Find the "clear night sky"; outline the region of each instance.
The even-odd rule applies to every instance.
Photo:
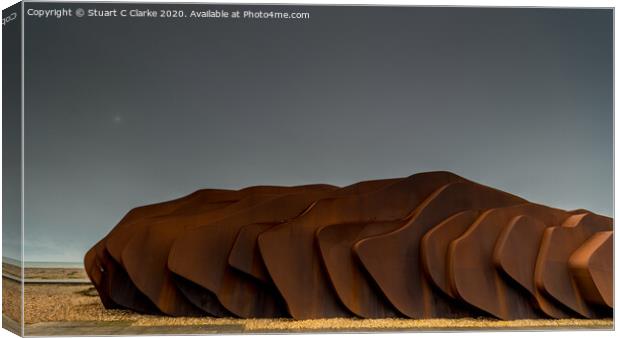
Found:
[[[612,216],[612,79],[612,10],[334,7],[298,7],[287,11],[310,11],[311,19],[302,21],[257,20],[253,21],[211,20],[154,21],[118,19],[27,19],[25,54],[26,121],[25,148],[25,259],[29,261],[80,261],[87,249],[108,232],[129,209],[136,206],[175,198],[203,187],[238,188],[258,184],[291,185],[321,182],[344,186],[360,180],[406,176],[420,171],[447,170],[539,203],[566,209],[584,208]],[[63,4],[29,4],[27,8],[54,8]],[[210,9],[240,7],[212,5]]]

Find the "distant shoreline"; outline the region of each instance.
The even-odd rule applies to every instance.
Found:
[[[73,284],[78,283],[87,284],[91,283],[86,274],[84,267],[81,263],[59,262],[27,262],[23,268],[19,266],[19,262],[4,260],[2,266],[2,276],[13,281],[28,283],[40,283],[51,284],[58,283],[62,284],[69,283]]]
[[[29,261],[25,261],[23,264],[24,268],[83,268],[83,262],[55,262]],[[22,265],[20,260],[15,259],[8,257],[2,257],[2,262],[6,264],[12,265],[17,267],[21,267]]]

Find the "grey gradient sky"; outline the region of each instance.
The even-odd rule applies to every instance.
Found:
[[[237,188],[258,184],[292,185],[321,182],[344,186],[360,180],[406,176],[420,171],[447,170],[540,203],[567,209],[584,208],[606,215],[612,215],[612,10],[335,7],[273,7],[289,11],[308,11],[312,17],[306,21],[246,20],[187,20],[159,21],[108,19],[27,20],[25,54],[26,122],[25,147],[25,259],[32,261],[77,261],[134,206],[175,198],[204,187]],[[235,10],[247,7],[212,5],[203,7]],[[30,4],[26,7],[53,8],[63,4]],[[251,6],[265,11],[269,6]]]

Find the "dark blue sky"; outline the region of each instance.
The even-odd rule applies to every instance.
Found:
[[[131,207],[174,198],[204,187],[235,188],[258,184],[291,185],[322,182],[343,186],[360,180],[406,176],[420,171],[447,170],[540,203],[567,209],[584,208],[607,215],[612,215],[612,10],[439,8],[313,7],[284,10],[311,13],[309,21],[160,20],[154,21],[120,19],[29,19],[26,24],[25,66],[26,70],[25,260],[79,261],[91,245],[106,234]],[[27,7],[51,8],[62,4],[27,4]],[[212,5],[208,8],[244,9],[237,6]]]

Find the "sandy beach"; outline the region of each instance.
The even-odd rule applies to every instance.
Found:
[[[600,329],[613,329],[612,319],[596,320],[575,319],[565,320],[530,320],[502,321],[490,318],[437,319],[425,320],[403,319],[359,319],[341,318],[313,320],[217,318],[209,317],[171,317],[143,315],[126,310],[108,310],[103,307],[93,286],[89,284],[33,283],[26,283],[24,295],[25,303],[24,311],[25,333],[29,335],[133,334],[172,333],[176,334],[191,333],[296,332],[358,331],[412,331],[467,330],[475,329],[484,330]],[[19,290],[19,283],[3,276],[3,305],[5,318],[19,318]],[[84,279],[86,274],[78,269],[61,269],[34,268],[25,270],[26,279]]]

